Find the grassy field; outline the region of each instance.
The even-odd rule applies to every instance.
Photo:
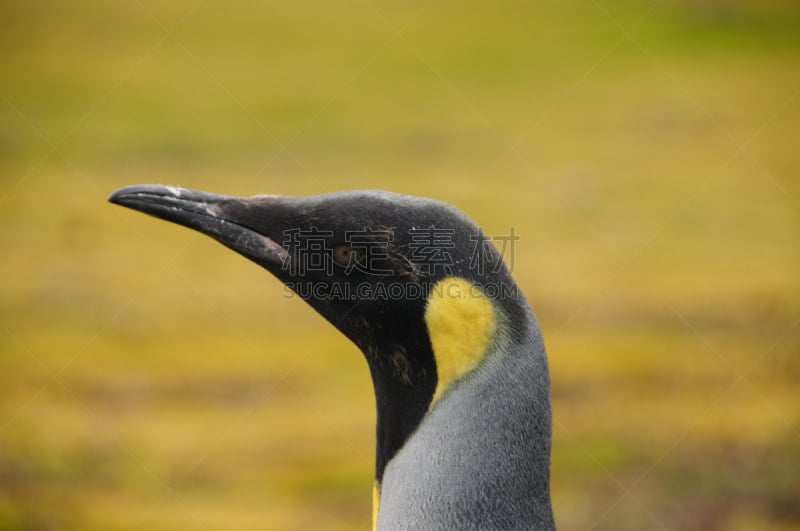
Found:
[[[105,203],[109,193],[123,185],[154,182],[231,194],[312,194],[345,189],[380,188],[443,199],[465,210],[492,235],[520,235],[510,266],[541,320],[550,356],[554,396],[553,504],[560,529],[800,530],[800,405],[800,8],[794,1],[706,1],[380,2],[142,2],[3,2],[0,12],[0,249],[0,530],[369,530],[375,412],[367,368],[357,349],[258,267],[197,234]]]

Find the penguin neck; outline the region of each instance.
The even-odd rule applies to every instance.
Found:
[[[405,524],[418,529],[435,528],[442,522],[475,522],[475,528],[496,529],[507,528],[509,521],[528,523],[532,529],[554,529],[549,484],[551,437],[550,385],[544,346],[537,328],[521,333],[526,337],[518,341],[510,340],[498,346],[479,367],[456,383],[434,403],[410,438],[386,466],[380,488],[380,520],[388,529]]]
[[[375,482],[380,485],[387,464],[403,446],[417,428],[427,412],[431,403],[437,383],[437,375],[431,347],[424,329],[416,330],[405,329],[402,336],[391,336],[408,338],[404,342],[382,341],[375,343],[369,348],[363,349],[369,365],[375,394],[377,419],[376,426],[376,449]]]

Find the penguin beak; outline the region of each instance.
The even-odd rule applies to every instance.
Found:
[[[288,253],[283,247],[267,236],[241,224],[231,213],[237,211],[236,206],[241,204],[243,199],[174,187],[155,185],[137,185],[122,188],[114,192],[109,198],[110,202],[168,221],[196,230],[213,238],[228,247],[272,271],[280,269],[288,258]]]

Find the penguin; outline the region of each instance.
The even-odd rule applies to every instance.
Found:
[[[436,200],[381,191],[350,191],[302,197],[268,195],[233,197],[161,185],[135,185],[116,190],[108,201],[187,227],[207,235],[266,269],[317,311],[360,349],[370,369],[377,411],[375,475],[373,490],[373,528],[382,531],[409,530],[555,530],[549,486],[552,420],[549,368],[543,338],[537,320],[495,246],[480,228],[458,209]]]

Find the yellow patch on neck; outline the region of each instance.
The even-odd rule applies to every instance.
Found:
[[[377,530],[379,508],[380,502],[380,486],[376,480],[373,486],[373,496],[372,519],[372,527],[373,531]]]
[[[494,305],[478,286],[462,278],[456,277],[448,277],[438,282],[434,287],[428,299],[425,312],[425,319],[437,367],[438,381],[431,405],[435,403],[446,389],[457,380],[475,368],[484,357],[497,328],[497,319]]]

